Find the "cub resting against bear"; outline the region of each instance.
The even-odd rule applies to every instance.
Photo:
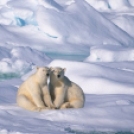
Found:
[[[52,109],[56,108],[57,109],[62,108],[60,109],[67,108],[82,108],[84,105],[85,98],[82,90],[78,85],[73,82],[72,82],[65,76],[64,75],[65,69],[59,68],[59,67],[48,69],[50,68],[44,67],[40,67],[39,69],[38,67],[36,73],[31,76],[19,87],[17,97],[17,103],[19,106],[28,110],[35,111],[41,111],[47,109]],[[47,80],[50,74],[50,80],[49,87],[48,89]]]

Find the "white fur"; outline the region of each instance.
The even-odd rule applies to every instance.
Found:
[[[65,75],[64,77],[64,73],[65,69],[59,68],[51,68],[50,81],[49,85],[50,89],[50,93],[53,101],[53,105],[54,104],[56,108],[80,108],[84,106],[84,103],[85,99],[83,91],[78,85],[73,82],[71,82]],[[58,76],[58,75],[60,75],[59,79]]]
[[[38,67],[36,73],[31,76],[23,83],[22,84],[19,88],[17,96],[17,103],[19,106],[28,110],[36,111],[40,111],[44,109],[48,109],[53,107],[53,105],[51,99],[50,93],[47,85],[47,76],[48,78],[47,74],[51,73],[50,72],[49,68],[44,67],[40,67],[39,69]]]

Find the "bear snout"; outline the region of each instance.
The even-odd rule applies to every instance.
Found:
[[[49,76],[49,73],[47,73],[46,76]]]
[[[57,75],[58,78],[60,78],[60,75]]]

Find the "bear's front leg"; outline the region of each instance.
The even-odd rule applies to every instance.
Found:
[[[34,95],[32,96],[34,96],[33,99],[37,107],[45,108],[44,102],[42,100],[40,95],[38,94],[39,95],[36,94]]]
[[[55,108],[52,102],[50,94],[45,94],[44,97],[44,101],[47,107],[51,108]]]
[[[42,88],[43,93],[43,97],[44,103],[45,103],[47,107],[52,108],[54,108],[54,106],[52,102],[52,101],[48,87],[49,86],[46,86]]]
[[[65,89],[63,88],[55,88],[55,99],[53,103],[55,107],[55,108],[59,109],[62,104],[64,103],[65,93]]]
[[[45,108],[44,102],[43,101],[41,97],[41,91],[39,86],[35,84],[32,84],[31,89],[30,87],[29,91],[36,106],[41,108]]]

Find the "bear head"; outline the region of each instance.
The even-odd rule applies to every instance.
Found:
[[[37,67],[37,72],[38,76],[45,78],[48,78],[50,75],[50,69],[47,67]]]
[[[52,77],[56,80],[62,80],[60,79],[64,78],[64,74],[66,69],[64,68],[57,67],[53,68],[51,66],[50,71],[51,69],[50,79]]]

